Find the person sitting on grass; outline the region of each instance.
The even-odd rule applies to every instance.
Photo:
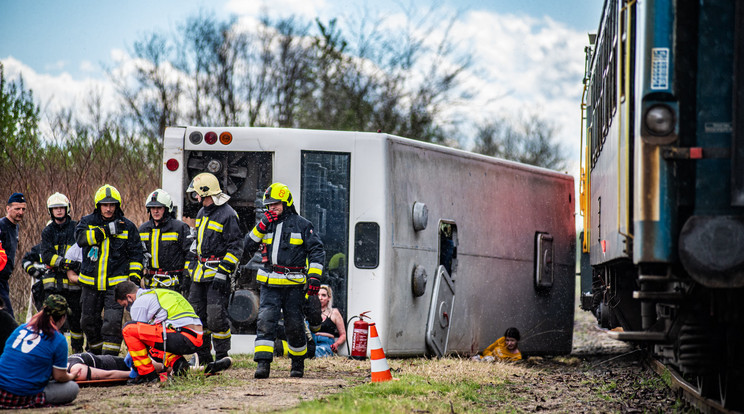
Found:
[[[32,408],[66,404],[71,402],[77,397],[79,390],[78,384],[70,381],[75,378],[66,371],[67,366],[68,342],[60,330],[65,323],[68,315],[72,313],[64,297],[53,293],[44,302],[42,310],[33,316],[28,323],[21,325],[13,331],[6,343],[5,350],[0,357],[0,408]]]
[[[492,361],[496,360],[505,361],[515,361],[523,359],[518,347],[518,343],[520,339],[520,334],[518,329],[514,327],[510,327],[505,331],[504,336],[500,338],[485,349],[481,354],[473,356],[472,359],[478,361]]]

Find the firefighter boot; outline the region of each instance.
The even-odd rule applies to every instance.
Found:
[[[140,375],[134,378],[130,378],[127,382],[128,385],[134,385],[147,384],[156,383],[160,382],[160,376],[155,370],[147,374]]]
[[[220,359],[215,362],[209,362],[205,368],[205,374],[214,374],[221,371],[228,369],[232,363],[232,359],[229,357],[225,357]]]
[[[290,377],[302,378],[304,374],[304,357],[299,357],[297,358],[292,358],[291,364]]]
[[[270,371],[270,362],[268,361],[259,361],[258,366],[253,377],[259,379],[264,379],[269,377]]]

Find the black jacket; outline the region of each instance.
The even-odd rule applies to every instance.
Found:
[[[63,288],[70,288],[67,278],[67,270],[71,267],[66,265],[65,254],[70,247],[75,244],[75,229],[78,223],[68,217],[67,221],[62,224],[57,224],[54,220],[42,230],[41,238],[40,251],[42,262],[51,268],[49,274],[45,276],[44,284],[45,290],[55,286],[53,286],[55,280],[60,282]],[[48,278],[54,279],[51,281],[45,280]]]
[[[166,215],[158,225],[151,219],[142,224],[139,228],[139,234],[141,239],[145,246],[146,250],[151,256],[148,260],[147,269],[169,271],[182,271],[188,264],[190,253],[190,248],[192,241],[190,227],[185,223]]]
[[[138,278],[142,271],[143,250],[138,230],[134,223],[123,216],[118,208],[113,220],[123,220],[124,228],[121,234],[110,236],[104,228],[111,220],[105,220],[97,210],[81,219],[75,230],[75,239],[83,251],[83,258],[79,280],[80,284],[94,287],[98,290],[104,290],[126,280],[131,276]],[[97,256],[97,260],[92,259]]]
[[[232,274],[236,269],[243,251],[242,234],[239,227],[238,216],[234,209],[228,204],[220,205],[213,204],[201,208],[197,215],[195,226],[197,235],[196,244],[197,263],[192,275],[193,282],[211,281],[217,271],[227,274]]]
[[[267,246],[267,252],[268,262],[264,270],[259,270],[257,277],[258,282],[274,286],[293,286],[306,283],[304,273],[307,265],[307,275],[315,276],[319,278],[322,274],[325,253],[321,239],[314,231],[312,223],[300,215],[285,211],[278,220],[269,224],[262,233],[260,223],[255,226],[252,231],[245,236],[245,242],[244,251],[248,259],[264,242]]]
[[[8,280],[12,273],[19,239],[18,226],[10,222],[5,216],[0,219],[0,242],[7,255],[7,262],[4,267],[0,271],[0,279],[4,280]]]

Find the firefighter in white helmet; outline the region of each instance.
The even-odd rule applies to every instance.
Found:
[[[59,294],[66,299],[72,312],[68,318],[65,326],[69,326],[71,345],[74,354],[83,351],[83,335],[80,324],[81,312],[80,304],[81,294],[81,288],[76,280],[69,280],[67,274],[68,269],[79,273],[80,263],[65,258],[68,249],[75,244],[74,234],[77,222],[71,218],[72,207],[69,199],[63,194],[56,192],[47,199],[47,207],[52,220],[42,231],[41,237],[40,252],[42,263],[49,267],[49,271],[42,277],[44,293],[44,299],[52,294]]]
[[[273,183],[265,191],[263,202],[268,209],[262,219],[245,238],[244,254],[250,257],[264,242],[267,246],[268,261],[263,269],[259,269],[256,279],[260,285],[260,305],[257,324],[254,358],[258,365],[254,378],[268,378],[270,371],[270,364],[273,358],[278,323],[283,314],[285,330],[291,364],[290,377],[300,377],[304,376],[304,361],[307,351],[307,338],[305,332],[304,316],[308,316],[308,320],[311,325],[321,325],[319,303],[317,299],[325,256],[322,240],[314,231],[312,222],[297,214],[289,187],[281,183]],[[317,304],[317,315],[306,315],[305,307],[309,300]],[[315,323],[311,319],[319,319]]]
[[[188,276],[184,269],[188,268],[189,264],[190,248],[192,242],[190,226],[175,217],[174,206],[170,195],[162,189],[156,189],[145,199],[145,206],[150,218],[139,227],[140,238],[145,246],[145,267],[141,287],[149,289],[154,288],[165,288],[181,293]]]
[[[192,281],[188,299],[201,320],[205,323],[203,346],[196,352],[200,363],[207,364],[212,363],[211,348],[213,343],[217,363],[226,358],[231,347],[231,333],[227,311],[227,305],[231,291],[231,275],[236,272],[243,249],[243,240],[236,211],[227,202],[230,197],[222,191],[216,177],[210,173],[201,173],[194,177],[186,192],[194,192],[203,206],[196,215],[195,225],[197,238],[195,245],[196,257],[193,261],[192,270]]]
[[[81,304],[82,310],[81,325],[93,354],[119,355],[122,339],[122,321],[124,308],[116,302],[114,295],[114,286],[129,279],[139,284],[142,271],[143,249],[137,226],[125,217],[121,207],[122,199],[118,189],[107,184],[99,188],[94,195],[94,212],[81,218],[75,230],[75,238],[82,251],[82,261],[79,282],[82,286]],[[100,317],[103,309],[103,319]]]

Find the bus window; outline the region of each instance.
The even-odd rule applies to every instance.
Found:
[[[349,222],[350,153],[307,151],[302,151],[301,182],[301,215],[312,222],[316,231],[323,242],[326,256],[322,283],[327,283],[333,289],[333,306],[338,308],[344,318],[346,317],[347,276],[348,272],[347,266]]]
[[[358,222],[355,227],[355,267],[362,269],[373,269],[378,267],[379,263],[380,237],[380,228],[378,224],[373,222]]]

